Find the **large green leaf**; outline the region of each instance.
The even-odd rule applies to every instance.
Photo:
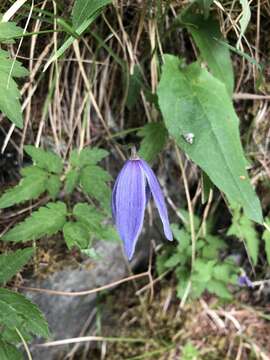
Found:
[[[62,202],[58,202],[54,203],[48,203],[47,205],[40,208],[36,211],[32,213],[32,215],[22,222],[17,225],[5,234],[1,239],[5,241],[22,242],[37,239],[45,235],[52,235],[56,233],[62,229],[66,221],[66,217],[67,213],[66,205]]]
[[[250,183],[246,169],[246,161],[241,144],[238,126],[239,122],[224,84],[214,77],[196,62],[186,67],[181,66],[180,60],[176,57],[171,55],[166,55],[162,71],[162,76],[158,88],[159,104],[164,118],[165,124],[170,134],[191,159],[205,171],[211,180],[219,189],[225,193],[231,203],[236,202],[241,205],[249,218],[260,223],[262,222],[262,215],[260,203]]]
[[[143,138],[140,148],[139,152],[139,156],[140,156],[148,162],[152,162],[163,149],[165,147],[168,133],[162,121],[157,123],[149,123],[144,126],[137,134]]]
[[[234,85],[234,78],[232,62],[231,61],[229,48],[218,40],[223,40],[219,24],[214,18],[210,17],[206,20],[202,15],[189,11],[188,10],[181,19],[187,27],[200,51],[202,59],[207,63],[212,74],[220,80],[226,85],[229,95],[232,96]]]
[[[17,327],[19,331],[21,326],[30,334],[36,335],[44,337],[49,337],[49,332],[47,323],[43,315],[40,311],[37,306],[32,303],[22,295],[11,291],[6,289],[0,288],[0,323],[5,325],[12,330]]]
[[[29,260],[31,257],[33,253],[33,249],[31,248],[27,248],[22,250],[20,249],[14,252],[9,252],[5,254],[0,255],[0,283],[3,284],[10,280]]]
[[[0,359],[3,360],[23,360],[23,356],[21,352],[14,346],[0,339]]]
[[[113,1],[111,0],[76,0],[72,11],[72,19],[73,25],[75,29],[79,27],[84,21],[92,17],[100,10],[106,5],[111,3]]]
[[[50,172],[60,174],[63,168],[63,164],[61,158],[53,152],[44,150],[31,145],[28,145],[24,147],[24,149],[27,154],[31,156],[32,160],[36,163],[37,166],[45,170]]]
[[[26,177],[22,179],[18,185],[14,187],[9,189],[1,196],[0,201],[0,208],[6,208],[25,201],[36,198],[46,190],[47,173],[42,170],[35,167],[30,166],[22,169],[22,175]]]

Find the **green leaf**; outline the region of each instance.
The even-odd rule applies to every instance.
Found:
[[[251,13],[249,4],[248,0],[240,0],[240,3],[242,7],[242,13],[241,17],[239,21],[240,25],[240,34],[239,38],[237,42],[237,48],[239,48],[242,38],[246,30],[251,18]]]
[[[163,149],[165,147],[167,140],[167,131],[162,122],[157,123],[149,123],[144,126],[137,134],[141,137],[143,137],[140,148],[139,152],[139,156],[146,160],[148,162],[152,162]]]
[[[207,63],[212,74],[226,85],[230,97],[232,97],[234,85],[234,77],[233,68],[228,47],[225,46],[217,40],[223,40],[218,21],[213,18],[209,18],[206,20],[202,15],[189,12],[186,12],[182,18],[200,51],[202,59]]]
[[[269,232],[270,225],[270,221],[268,218],[265,222],[268,227],[264,231],[262,237],[265,243],[265,250],[267,258],[268,264],[269,266],[270,264],[270,230]]]
[[[73,210],[73,214],[76,218],[79,221],[83,223],[88,227],[89,231],[93,232],[97,231],[100,227],[101,223],[104,219],[103,215],[98,212],[96,208],[86,203],[78,203],[80,204],[76,204]]]
[[[26,248],[22,250],[18,250],[14,252],[9,252],[5,254],[0,255],[0,284],[4,284],[8,281],[28,262],[31,257],[33,253],[33,249],[31,248]]]
[[[126,105],[129,110],[132,110],[135,105],[137,102],[140,96],[140,92],[143,87],[143,79],[138,65],[134,65],[134,72],[129,77],[129,85],[128,92],[126,100]]]
[[[82,35],[85,30],[86,30],[102,11],[102,2],[105,5],[111,3],[111,0],[77,0],[74,6],[73,11],[73,24],[78,24],[73,26],[76,28],[74,30],[78,36]],[[43,71],[47,70],[51,63],[55,61],[64,54],[64,53],[73,43],[77,38],[71,35],[63,44],[49,59],[45,65]],[[85,18],[84,22],[80,20],[81,18]],[[86,11],[81,14],[81,10]],[[85,5],[86,9],[82,9]]]
[[[205,261],[205,260],[197,258],[195,262],[194,269],[194,274],[192,274],[192,280],[197,280],[203,282],[207,282],[211,279],[215,264],[216,264],[216,260]]]
[[[79,154],[79,166],[81,167],[89,165],[95,165],[100,161],[107,156],[108,156],[108,152],[105,150],[101,148],[97,148],[93,147],[95,148],[83,148]]]
[[[53,200],[54,199],[55,199],[59,193],[61,188],[62,182],[61,184],[61,180],[59,176],[60,175],[50,175],[50,176],[47,181],[47,189],[49,193]]]
[[[0,71],[0,111],[11,121],[18,127],[21,128],[23,127],[22,112],[20,102],[21,95],[19,91],[16,83],[12,77],[10,73]],[[1,58],[0,61],[1,64]]]
[[[3,360],[23,360],[23,356],[21,352],[14,346],[0,339],[0,359]]]
[[[98,166],[93,165],[89,166],[83,168],[81,172],[80,181],[82,187],[85,192],[94,198],[99,201],[103,208],[107,210],[109,209],[110,205],[111,192],[109,188],[105,182],[111,180],[111,177],[108,172],[107,172]]]
[[[6,41],[7,40],[11,40],[11,38],[21,36],[23,33],[23,29],[17,26],[16,23],[12,22],[0,22],[0,42]]]
[[[193,346],[191,342],[188,342],[183,348],[181,354],[181,360],[199,360],[199,351]]]
[[[20,327],[23,326],[27,331],[30,334],[36,335],[44,337],[49,337],[49,332],[47,323],[43,315],[40,311],[37,306],[32,303],[22,295],[11,291],[6,289],[0,288],[0,323],[2,323],[8,327],[15,330],[16,326],[20,332]]]
[[[1,49],[0,50],[0,72],[5,72],[3,73],[11,74],[12,77],[23,77],[28,75],[29,73],[27,69],[23,67],[19,61],[12,59],[10,59],[9,54],[8,52]]]
[[[0,208],[6,208],[26,201],[35,199],[41,195],[46,189],[47,174],[43,171],[39,171],[38,169],[34,169],[34,167],[27,167],[22,170],[22,172],[26,177],[22,179],[18,185],[6,191],[0,198]]]
[[[201,9],[202,10],[204,14],[204,18],[207,19],[209,16],[210,11],[210,7],[214,1],[215,0],[195,0],[195,1]]]
[[[206,69],[202,69],[197,62],[180,69],[180,61],[176,56],[166,55],[161,78],[158,89],[159,103],[168,131],[175,139],[177,143],[186,153],[190,158],[204,170],[215,185],[226,194],[230,202],[236,202],[241,205],[249,218],[260,223],[262,222],[262,215],[260,203],[250,183],[246,169],[246,162],[241,144],[238,126],[239,122],[224,84],[212,76]],[[190,133],[193,137],[192,143],[186,140]]]
[[[90,238],[89,236],[89,232],[87,228],[84,223],[80,222],[68,222],[64,225],[63,230],[64,238],[67,245],[70,250],[73,246],[77,246],[81,249],[84,249],[88,247]]]
[[[65,189],[68,194],[72,193],[75,188],[78,184],[79,180],[79,175],[80,175],[78,170],[76,169],[72,169],[67,173],[65,181]]]
[[[76,0],[72,11],[72,19],[73,25],[75,29],[77,28],[86,20],[93,17],[100,10],[106,5],[111,3],[113,1],[111,0]]]
[[[1,239],[5,241],[22,242],[38,239],[43,236],[46,235],[50,236],[56,233],[62,229],[66,221],[66,217],[67,213],[66,205],[62,202],[58,202],[54,203],[49,203],[45,206],[41,207],[36,211],[33,212],[31,216],[27,218],[22,222],[17,225],[5,234]]]
[[[221,298],[225,299],[226,300],[230,300],[232,299],[232,295],[231,294],[227,288],[227,286],[223,283],[219,281],[215,280],[210,280],[207,284],[206,286],[208,291],[215,294]]]
[[[81,252],[85,255],[94,260],[97,261],[102,259],[102,256],[98,254],[94,248],[91,248],[87,249],[82,249]]]
[[[247,247],[247,251],[252,260],[255,266],[257,264],[259,248],[259,237],[254,227],[254,223],[253,223],[245,216],[240,214],[240,211],[235,210],[233,216],[233,220],[232,224],[228,230],[227,235],[231,236],[232,235],[236,236],[240,240],[244,241]]]
[[[38,148],[34,146],[28,145],[24,147],[25,152],[29,155],[36,164],[39,167],[45,170],[54,173],[59,174],[61,173],[63,169],[63,165],[62,161],[60,157],[54,153],[50,151],[46,151],[42,149]]]

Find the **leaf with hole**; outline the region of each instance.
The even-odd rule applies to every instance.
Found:
[[[215,185],[226,194],[229,202],[236,202],[241,205],[249,218],[257,222],[262,223],[262,213],[260,203],[250,183],[246,169],[246,161],[241,144],[238,126],[239,122],[224,84],[214,77],[196,62],[184,68],[177,57],[170,55],[166,55],[158,90],[159,104],[164,118],[165,124],[170,134],[191,159],[204,170]],[[192,134],[194,140],[191,144],[186,139],[187,134]]]

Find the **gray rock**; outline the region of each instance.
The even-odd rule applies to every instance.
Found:
[[[65,291],[81,291],[96,288],[111,283],[128,275],[128,268],[120,245],[114,243],[101,241],[95,249],[98,253],[103,255],[101,260],[94,263],[90,260],[85,261],[79,269],[65,269],[55,273],[47,279],[39,281],[35,280],[31,280],[26,283],[25,286]],[[38,305],[45,315],[52,335],[52,340],[59,340],[78,336],[91,313],[95,307],[96,294],[76,297],[61,296],[27,291],[25,295],[32,301]],[[33,360],[43,360],[62,359],[61,353],[67,354],[67,347],[60,346],[48,348],[39,348],[32,344],[31,349]],[[37,342],[43,342],[43,339]]]

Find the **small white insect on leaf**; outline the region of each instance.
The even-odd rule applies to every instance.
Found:
[[[188,144],[193,144],[195,136],[193,133],[186,133],[182,135],[186,142],[190,143]]]

